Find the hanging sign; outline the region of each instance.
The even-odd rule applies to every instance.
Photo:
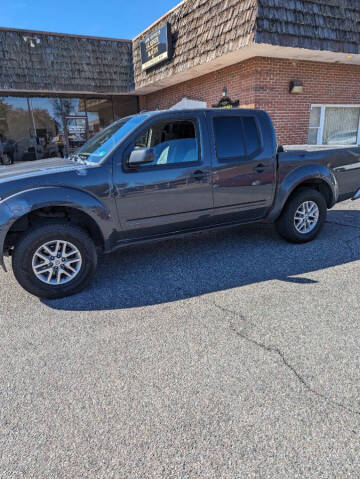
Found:
[[[218,104],[214,105],[213,104],[213,108],[217,108],[228,109],[238,108],[239,106],[240,101],[239,100],[235,101],[233,101],[228,97],[222,97]]]
[[[171,38],[171,25],[168,23],[158,28],[140,42],[141,53],[142,69],[144,71],[169,59],[172,57]]]

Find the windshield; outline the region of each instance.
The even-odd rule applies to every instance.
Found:
[[[150,116],[143,114],[118,120],[102,130],[89,140],[72,155],[69,157],[72,159],[79,159],[87,162],[98,163],[134,128],[146,120]]]

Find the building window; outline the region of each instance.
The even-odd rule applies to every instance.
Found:
[[[36,128],[34,112],[30,111],[30,99],[21,97],[0,97],[0,150],[5,152],[12,163],[16,161],[29,160],[35,160],[40,158],[40,152],[41,146],[36,137]],[[36,119],[40,118],[42,112],[36,110]]]
[[[313,105],[310,112],[309,135],[308,143],[311,145],[339,145],[348,146],[360,144],[360,106]]]
[[[111,98],[71,98],[65,97],[61,98],[29,97],[11,97],[6,96],[0,97],[0,153],[4,153],[10,162],[38,160],[51,157],[65,156],[73,152],[99,131],[114,121],[114,113],[113,102]],[[117,117],[133,114],[137,111],[137,97],[122,97],[116,101]],[[0,154],[0,164],[3,156]]]

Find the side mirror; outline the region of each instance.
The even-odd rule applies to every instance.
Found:
[[[133,167],[135,167],[142,164],[149,164],[154,162],[154,150],[151,148],[139,148],[132,151],[128,160],[128,166]]]

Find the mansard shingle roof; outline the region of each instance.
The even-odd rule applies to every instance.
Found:
[[[283,46],[359,54],[360,50],[360,0],[258,0],[258,13],[257,17],[255,41],[259,43],[266,43]]]
[[[42,90],[71,92],[84,91],[106,93],[129,92],[133,87],[132,48],[132,41],[127,41],[47,33],[22,30],[13,30],[2,28],[0,32],[0,90]],[[32,40],[34,47],[30,46]]]
[[[257,0],[187,0],[165,18],[161,23],[170,22],[173,35],[173,45],[174,51],[173,60],[162,67],[158,67],[154,70],[146,73],[141,71],[140,41],[148,32],[135,39],[133,46],[135,75],[137,84],[150,83],[163,75],[167,77],[173,73],[177,73],[210,61],[217,57],[243,47],[253,41],[255,28],[257,9]]]
[[[148,32],[141,35],[134,40],[133,47],[135,82],[137,87],[144,86],[211,61],[225,54],[233,52],[253,43],[328,51],[360,54],[360,0],[186,0],[158,23],[158,26],[168,21],[172,27],[174,55],[172,60],[147,72],[141,72],[140,41]]]

